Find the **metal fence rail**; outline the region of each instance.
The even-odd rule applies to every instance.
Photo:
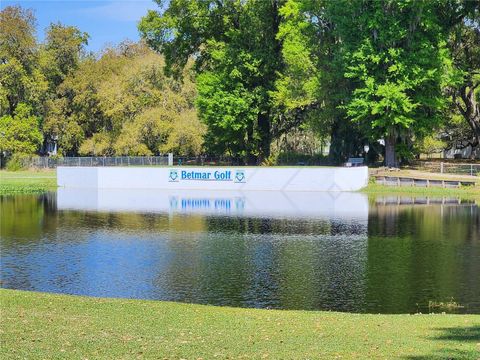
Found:
[[[132,156],[102,157],[65,157],[61,158],[43,157],[22,158],[23,166],[27,168],[55,168],[58,166],[169,166],[242,166],[246,165],[243,159],[223,156],[199,156],[193,157],[179,156],[171,157],[170,162],[168,155],[165,156],[140,156],[136,157]],[[299,159],[294,159],[294,161],[288,161],[288,159],[279,159],[275,165],[324,165],[326,163],[310,161],[296,161]]]
[[[417,170],[435,173],[458,174],[475,176],[480,174],[480,163],[462,163],[440,162],[415,162],[412,167]]]
[[[128,156],[106,157],[65,157],[61,158],[43,157],[22,158],[23,166],[27,168],[55,168],[58,166],[169,166],[167,165],[176,166],[240,166],[244,165],[242,160],[229,157],[219,157],[203,156],[191,157],[179,156],[171,157],[169,163],[169,156]]]
[[[23,166],[31,168],[54,168],[58,166],[164,166],[168,165],[168,156],[141,156],[137,157],[131,156],[120,156],[116,157],[65,157],[61,158],[43,157],[35,157],[23,159]]]
[[[162,156],[126,156],[104,157],[64,157],[60,158],[48,157],[34,157],[21,159],[25,168],[55,168],[58,166],[166,166],[170,165],[179,166],[240,166],[244,165],[242,160],[229,157],[211,157],[207,156],[187,157],[171,157],[169,163],[169,155]],[[472,175],[480,175],[480,163],[438,162],[432,162],[418,161],[410,165],[412,169],[428,172],[437,173]],[[276,165],[293,165],[288,162],[279,159]],[[296,162],[295,165],[319,165],[315,163]]]
[[[229,157],[217,156],[218,157],[208,156],[187,157],[183,156],[175,156],[173,163],[174,165],[191,166],[240,166],[245,165],[241,159],[237,159]]]

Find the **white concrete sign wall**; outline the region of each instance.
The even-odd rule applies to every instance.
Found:
[[[57,167],[57,183],[59,187],[74,188],[129,189],[177,189],[200,190],[227,190],[248,191],[253,190],[282,191],[355,191],[365,187],[368,182],[368,167],[343,168],[339,167]]]

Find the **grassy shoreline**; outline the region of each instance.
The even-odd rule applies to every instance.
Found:
[[[360,190],[361,192],[371,196],[380,195],[394,195],[410,197],[430,196],[431,197],[457,197],[462,199],[480,201],[480,186],[471,187],[451,188],[430,187],[426,188],[418,187],[392,186],[370,183],[367,187]]]
[[[1,289],[2,316],[0,322],[2,343],[0,354],[3,359],[20,358],[157,358],[177,359],[244,358],[248,359],[273,358],[327,358],[357,359],[396,358],[439,358],[476,359],[480,353],[480,315],[376,315],[313,311],[267,310],[208,306],[157,301],[95,298],[50,294]]]
[[[56,181],[56,170],[38,170],[12,171],[0,170],[0,195],[31,194],[39,194],[48,191],[53,191],[57,188]]]

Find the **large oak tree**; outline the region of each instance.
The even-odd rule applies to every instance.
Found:
[[[198,94],[198,106],[200,118],[207,124],[206,146],[209,151],[218,154],[226,153],[232,156],[242,158],[249,163],[259,163],[270,156],[270,144],[280,121],[286,121],[279,114],[272,101],[271,92],[275,90],[275,83],[278,71],[282,69],[281,41],[276,37],[281,20],[279,10],[284,0],[171,0],[165,10],[151,11],[142,19],[139,28],[143,36],[151,47],[165,54],[168,69],[173,72],[184,66],[189,58],[193,57],[196,63]],[[162,1],[157,1],[161,7]]]

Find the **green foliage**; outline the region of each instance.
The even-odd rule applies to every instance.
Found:
[[[41,108],[48,86],[43,75],[37,67],[38,59],[37,44],[35,38],[35,18],[32,11],[23,9],[18,6],[8,6],[0,12],[0,112],[0,116],[11,115],[15,112],[15,109],[19,103],[25,103],[31,105],[34,109]]]
[[[277,159],[278,161],[277,156],[278,158],[277,154],[271,154],[268,158],[264,159],[264,161],[260,164],[263,166],[273,166],[278,164]]]
[[[441,126],[448,100],[443,91],[456,77],[450,49],[446,41],[449,32],[455,24],[478,28],[478,22],[468,20],[464,21],[466,14],[478,14],[478,6],[471,3],[434,1],[424,2],[384,1],[328,1],[288,0],[280,10],[283,18],[278,35],[282,41],[282,53],[286,66],[276,84],[275,101],[290,109],[301,109],[309,106],[318,129],[331,135],[331,159],[338,159],[360,152],[364,142],[374,143],[379,137],[386,140],[389,165],[396,165],[395,149],[403,148],[403,155],[411,149],[410,142],[419,139]],[[480,42],[463,41],[470,44]],[[457,39],[468,39],[464,36]]]
[[[394,148],[396,153],[396,157],[403,163],[408,163],[415,159],[415,150],[411,144],[404,142],[398,142],[395,146]]]
[[[400,158],[409,159],[425,137],[440,129],[449,145],[476,146],[480,140],[480,45],[479,4],[471,1],[270,0],[172,0],[168,2],[157,1],[160,11],[149,11],[139,24],[139,29],[147,44],[161,55],[155,53],[142,43],[125,42],[114,48],[107,48],[97,56],[84,53],[89,36],[78,28],[57,23],[47,27],[43,44],[36,42],[36,21],[33,12],[17,6],[8,6],[0,11],[0,115],[3,134],[0,143],[7,152],[36,152],[41,142],[56,142],[62,155],[147,155],[172,152],[184,155],[197,155],[203,152],[240,158],[249,163],[269,162],[272,142],[292,138],[307,128],[323,143],[330,142],[330,162],[342,163],[348,156],[360,156],[364,144],[369,143],[373,160],[382,150],[376,140],[384,138],[386,165],[396,166]],[[30,115],[18,115],[26,105]],[[44,137],[39,143],[38,132]]]
[[[17,153],[15,153],[9,158],[7,162],[6,169],[9,171],[17,171],[21,170],[25,168],[25,164],[24,160],[28,157],[28,155]]]
[[[52,91],[63,82],[66,76],[74,71],[78,68],[84,45],[87,45],[89,36],[87,33],[82,32],[77,28],[73,26],[65,26],[59,23],[55,24],[51,23],[46,32],[46,40],[40,50],[39,60],[39,64],[42,71],[50,85]]]
[[[1,63],[4,64],[11,59],[15,59],[19,60],[21,66],[29,69],[33,67],[35,61],[36,47],[35,32],[36,20],[33,11],[21,8],[20,6],[9,6],[0,11],[0,55]]]
[[[448,53],[444,39],[445,35],[439,18],[435,16],[436,2],[416,2],[406,3],[402,1],[376,2],[363,1],[352,2],[337,1],[331,8],[333,16],[337,24],[337,30],[344,42],[345,51],[343,57],[347,65],[345,76],[353,81],[354,88],[350,101],[344,106],[351,120],[362,123],[367,134],[374,139],[384,136],[388,146],[394,145],[398,138],[406,138],[427,133],[440,124],[442,111],[446,104],[441,90],[448,76]],[[390,159],[390,167],[395,165],[396,159]],[[344,19],[354,19],[349,22]]]
[[[39,129],[39,118],[32,114],[32,107],[22,103],[17,106],[14,115],[5,115],[0,118],[0,150],[9,153],[16,153],[31,154],[36,152],[41,144],[43,139],[42,135]]]
[[[143,137],[142,127],[137,123],[129,123],[124,126],[122,130],[115,143],[115,153],[124,155],[133,156],[149,156],[153,155],[152,151],[144,144],[137,141]]]
[[[252,93],[241,84],[231,84],[228,74],[216,74],[213,72],[203,72],[197,79],[199,93],[199,97],[197,102],[199,111],[202,118],[208,126],[208,132],[206,138],[207,149],[212,153],[221,154],[225,153],[235,156],[247,157],[250,154],[255,154],[256,147],[253,141],[248,143],[248,140],[253,140],[252,127],[257,117],[256,100],[256,94]]]
[[[45,131],[51,138],[57,138],[60,151],[65,154],[98,155],[150,155],[171,152],[187,155],[196,155],[202,152],[204,125],[199,122],[195,110],[196,89],[190,74],[190,65],[185,68],[183,81],[175,80],[165,75],[163,58],[141,44],[123,43],[119,47],[107,49],[99,60],[87,59],[80,64],[78,69],[65,79],[57,90],[57,98],[48,103],[49,108],[44,126]]]
[[[199,122],[196,111],[193,108],[188,111],[181,113],[179,117],[173,121],[172,126],[167,138],[166,142],[161,145],[160,150],[161,152],[166,153],[171,152],[176,154],[195,155],[201,154],[204,150],[203,144],[204,146],[205,125]]]
[[[278,36],[282,41],[282,54],[285,64],[285,68],[281,73],[274,94],[275,101],[282,107],[301,114],[302,119],[323,138],[330,140],[330,163],[341,163],[349,156],[358,154],[363,146],[365,135],[361,134],[358,124],[352,124],[347,118],[344,105],[351,95],[351,81],[345,77],[344,45],[343,40],[336,31],[335,19],[331,14],[330,8],[336,6],[330,1],[287,0],[280,12],[283,17]]]
[[[320,42],[316,43],[313,41],[318,36],[316,25],[310,20],[310,16],[314,11],[320,7],[320,3],[316,4],[311,2],[295,0],[290,0],[279,10],[284,19],[280,25],[277,37],[282,40],[282,56],[283,60],[287,66],[282,73],[280,77],[276,82],[276,91],[272,94],[275,102],[282,105],[287,109],[294,109],[317,102],[320,94],[322,84],[320,63],[320,59],[316,56],[315,52],[321,50]]]
[[[420,144],[419,149],[420,152],[426,154],[430,157],[433,154],[438,153],[442,151],[447,148],[447,144],[446,142],[431,135],[426,137],[425,137]]]
[[[446,121],[442,129],[443,134],[442,138],[446,143],[445,148],[454,148],[458,146],[464,146],[473,139],[472,129],[469,124],[461,114],[460,115],[453,105],[445,115]]]
[[[0,111],[2,131],[1,150],[11,152],[32,153],[38,150],[40,143],[38,136],[41,130],[46,140],[56,142],[60,153],[66,155],[148,155],[170,152],[193,156],[202,152],[205,126],[198,121],[195,109],[196,88],[190,73],[191,64],[185,68],[183,81],[177,81],[164,75],[164,62],[162,57],[152,52],[142,44],[122,43],[116,48],[107,48],[99,59],[83,54],[89,35],[74,27],[54,23],[47,27],[45,44],[38,45],[35,40],[35,19],[32,13],[19,7],[8,7],[1,11],[0,58]],[[30,109],[28,117],[14,113],[25,112],[22,103]]]
[[[0,112],[3,125],[18,133],[13,139],[9,136],[1,147],[8,151],[13,152],[33,153],[37,151],[43,139],[41,122],[47,115],[50,103],[55,96],[55,91],[65,77],[75,69],[78,64],[83,46],[86,42],[87,35],[80,32],[77,28],[64,26],[60,24],[52,24],[47,31],[45,44],[39,46],[35,40],[35,29],[36,21],[32,11],[16,6],[3,9],[0,13]],[[67,140],[74,143],[79,134],[76,128],[69,123],[68,130],[69,136]],[[19,114],[25,111],[27,106],[29,114],[24,116]],[[15,117],[23,119],[15,125]]]
[[[112,156],[112,140],[108,133],[104,132],[102,133],[96,133],[91,137],[85,140],[82,144],[79,149],[79,154],[83,156],[87,155],[100,156]]]
[[[460,9],[463,13],[462,21],[457,20],[450,34],[448,44],[452,54],[455,73],[453,80],[449,85],[448,92],[452,96],[453,116],[457,114],[461,115],[469,128],[469,134],[465,134],[462,140],[458,142],[462,145],[466,145],[465,143],[475,146],[480,145],[480,5],[466,4],[470,5]]]
[[[55,154],[53,154],[49,155],[49,159],[56,160],[54,161],[63,160],[64,157],[61,154],[57,153]]]
[[[264,1],[258,0],[236,1],[230,0],[220,4],[199,0],[172,0],[162,13],[151,11],[140,21],[139,28],[144,38],[151,47],[165,54],[168,71],[178,75],[191,56],[195,56],[198,88],[198,102],[199,116],[207,126],[206,144],[209,152],[219,154],[227,153],[232,156],[241,157],[250,162],[262,159],[269,156],[273,125],[279,118],[273,106],[270,93],[274,88],[277,71],[281,69],[280,42],[276,37],[280,20],[278,9],[281,1]]]

